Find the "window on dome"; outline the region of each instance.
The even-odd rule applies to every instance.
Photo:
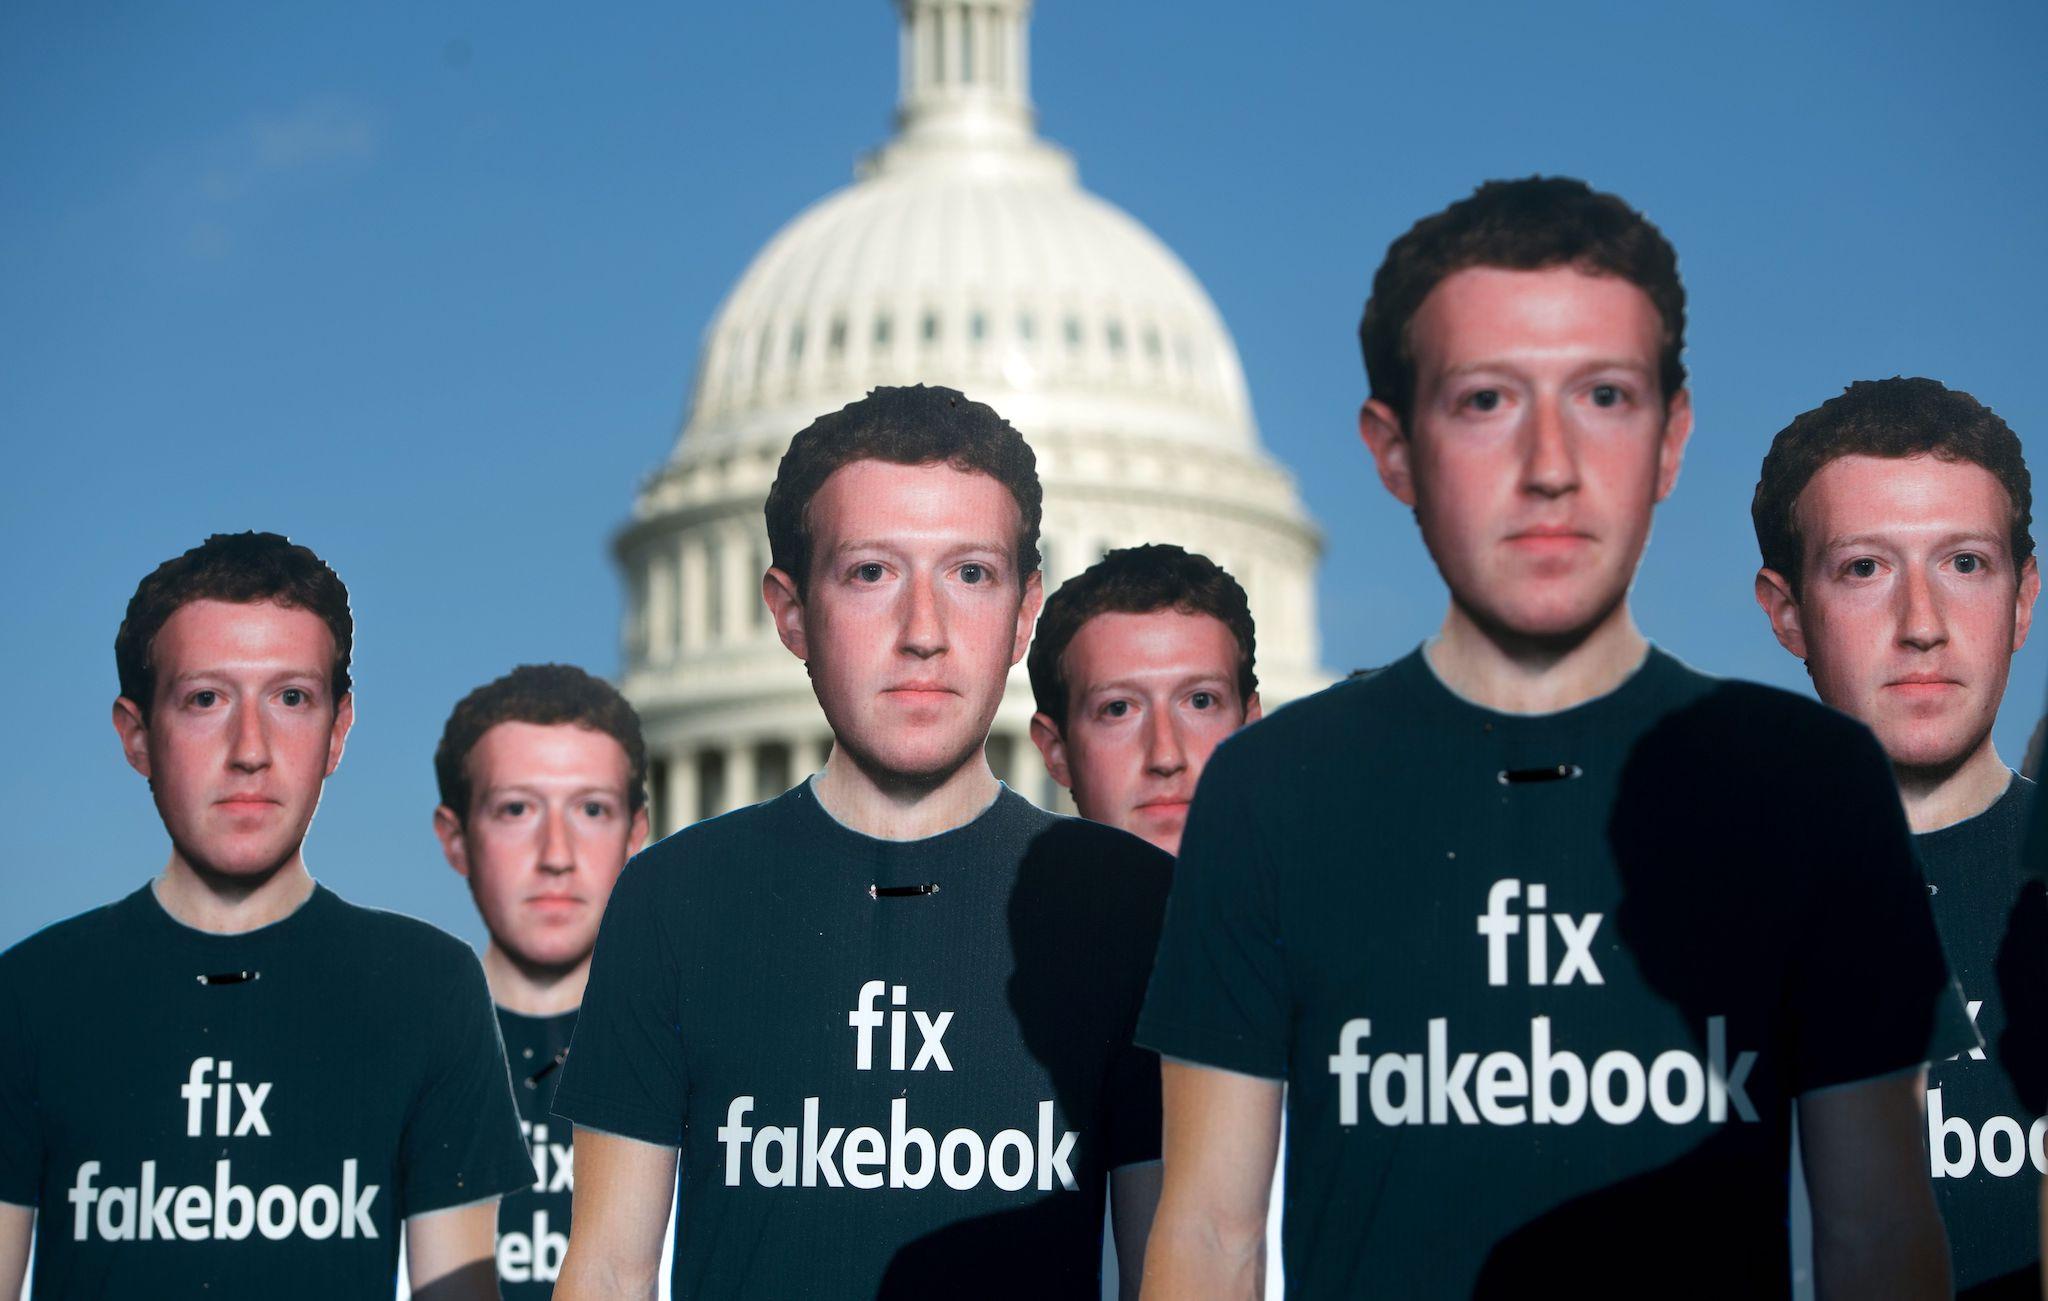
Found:
[[[1154,327],[1147,327],[1143,334],[1145,352],[1152,364],[1157,365],[1161,362],[1163,354],[1162,342],[1158,330]]]
[[[1019,314],[1016,324],[1017,332],[1019,339],[1028,344],[1034,340],[1035,334],[1035,319],[1030,313]]]
[[[1079,318],[1070,316],[1064,322],[1064,335],[1069,351],[1077,351],[1081,348],[1083,341],[1083,328]]]
[[[847,323],[844,317],[835,317],[831,322],[828,339],[828,353],[835,361],[843,355],[847,339]]]
[[[921,332],[923,341],[928,345],[936,342],[939,337],[939,318],[937,312],[926,312],[922,319]]]
[[[800,322],[792,327],[789,342],[789,360],[793,366],[801,361],[805,340],[805,332],[804,325]]]
[[[1125,341],[1123,327],[1120,321],[1113,319],[1106,326],[1105,336],[1107,345],[1111,353],[1119,357],[1123,354]]]
[[[1174,348],[1177,362],[1183,372],[1193,372],[1193,351],[1191,343],[1185,335],[1175,337]]]
[[[764,375],[767,370],[773,347],[774,337],[772,329],[764,324],[759,339],[755,372],[757,379]]]
[[[985,315],[978,311],[971,315],[969,323],[969,336],[974,343],[978,344],[984,341],[987,333],[987,323]]]
[[[877,350],[887,350],[891,343],[893,331],[892,319],[887,313],[876,316],[873,332],[873,344]]]

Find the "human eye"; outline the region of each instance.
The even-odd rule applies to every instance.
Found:
[[[1496,411],[1506,399],[1498,388],[1477,388],[1461,396],[1457,404],[1459,409],[1483,414]]]
[[[1200,690],[1193,693],[1190,697],[1190,705],[1197,710],[1208,710],[1214,708],[1218,702],[1216,693],[1206,690]]]
[[[498,817],[509,819],[516,819],[525,815],[530,806],[528,801],[521,799],[509,799],[500,803],[497,807]]]
[[[1984,557],[1975,553],[1965,552],[1957,555],[1953,563],[1958,573],[1973,574],[1981,571],[1987,566]]]
[[[878,562],[870,561],[857,564],[852,571],[855,582],[869,584],[879,583],[886,575],[886,567]]]
[[[1874,577],[1878,571],[1878,562],[1872,557],[1859,557],[1849,561],[1844,567],[1844,571],[1848,576],[1861,579]]]
[[[599,820],[609,816],[611,810],[608,804],[600,800],[586,800],[582,806],[582,811],[588,817],[594,820]]]
[[[195,708],[203,710],[210,709],[221,703],[221,693],[212,689],[200,689],[190,693],[187,699],[188,704]]]
[[[1122,718],[1128,716],[1132,708],[1132,703],[1124,699],[1114,699],[1104,703],[1098,712],[1102,716],[1108,718]]]
[[[995,582],[995,570],[990,566],[981,562],[968,562],[960,567],[958,572],[962,581],[969,585],[983,585]]]
[[[1624,386],[1614,383],[1597,383],[1589,390],[1589,399],[1594,406],[1602,408],[1612,408],[1624,405],[1629,399],[1629,392]]]
[[[297,709],[312,703],[311,693],[300,687],[288,687],[281,692],[279,698],[282,703],[289,708]]]

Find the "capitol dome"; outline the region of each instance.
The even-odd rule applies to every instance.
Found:
[[[895,137],[857,166],[855,181],[802,212],[764,246],[717,311],[700,353],[687,416],[667,463],[646,482],[615,548],[628,582],[623,689],[641,713],[648,738],[659,832],[773,794],[822,765],[831,740],[800,665],[778,645],[758,592],[768,553],[761,506],[791,435],[879,385],[925,382],[954,387],[1000,411],[1033,445],[1045,491],[1043,546],[1048,592],[1113,547],[1168,540],[1211,555],[1245,584],[1257,624],[1261,695],[1269,708],[1322,685],[1312,576],[1321,545],[1290,478],[1262,449],[1236,348],[1216,308],[1188,268],[1137,220],[1080,187],[1072,157],[1036,136],[1028,89],[1028,0],[900,0],[902,85]],[[1012,785],[1049,806],[1061,802],[1027,738],[1032,699],[1022,666],[1015,671],[990,739],[990,763]]]

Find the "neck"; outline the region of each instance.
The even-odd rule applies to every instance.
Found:
[[[529,1016],[552,1016],[580,1008],[588,978],[592,955],[586,954],[578,961],[567,966],[545,966],[525,962],[503,949],[494,938],[488,945],[482,963],[493,1003],[510,1011]]]
[[[999,786],[980,747],[973,749],[970,759],[942,777],[912,778],[874,772],[855,759],[844,745],[835,744],[824,771],[816,777],[812,787],[825,811],[843,825],[862,834],[885,840],[921,839],[956,828],[978,816],[997,797]]]
[[[1916,834],[1934,831],[1983,813],[2004,794],[2012,777],[1988,734],[1970,754],[1955,764],[1928,768],[1893,765],[1910,829]]]
[[[1568,709],[1614,690],[1641,665],[1649,646],[1634,624],[1625,600],[1588,634],[1557,638],[1521,637],[1483,626],[1454,600],[1437,638],[1426,646],[1427,660],[1441,681],[1455,693],[1476,704],[1502,713],[1539,714]]]
[[[315,884],[298,853],[274,870],[256,877],[229,876],[192,865],[175,848],[168,865],[153,884],[156,900],[173,919],[196,930],[220,934],[236,934],[254,930],[286,918],[310,897]]]

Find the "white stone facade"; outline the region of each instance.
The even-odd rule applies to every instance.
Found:
[[[1033,445],[1045,491],[1044,543],[1048,592],[1113,546],[1173,541],[1211,556],[1245,584],[1257,623],[1262,694],[1269,708],[1322,685],[1313,576],[1321,543],[1288,474],[1262,450],[1236,349],[1216,309],[1188,269],[1137,221],[1081,188],[1070,156],[1036,137],[1028,93],[1028,0],[901,0],[903,82],[896,137],[857,167],[857,180],[801,213],[760,252],[717,312],[700,354],[689,413],[668,462],[645,483],[615,547],[628,582],[623,689],[642,715],[655,768],[659,832],[777,793],[822,764],[830,739],[801,667],[777,642],[758,593],[768,554],[761,507],[790,436],[878,385],[926,382],[954,387],[1002,412]],[[991,735],[991,763],[1015,788],[1048,805],[1060,802],[1028,740],[1031,694],[1021,665],[1014,673]]]

